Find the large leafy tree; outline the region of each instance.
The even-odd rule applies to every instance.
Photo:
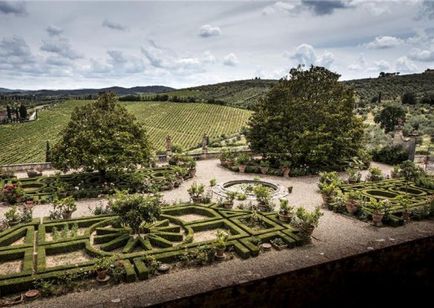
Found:
[[[63,131],[60,141],[54,146],[51,155],[53,166],[62,170],[83,168],[88,171],[98,171],[103,174],[109,171],[118,171],[126,168],[133,169],[139,164],[148,164],[151,154],[151,149],[145,129],[137,123],[136,118],[127,111],[125,107],[117,103],[116,96],[111,93],[105,93],[100,95],[96,101],[80,107],[76,107],[71,116],[71,120]]]
[[[405,121],[406,113],[404,109],[400,106],[398,105],[391,104],[386,106],[373,118],[375,122],[380,124],[381,128],[384,128],[386,133],[390,132],[394,130],[396,125],[398,125],[400,121],[404,122]]]
[[[253,150],[272,160],[288,160],[294,168],[304,164],[311,168],[324,169],[342,167],[359,153],[363,132],[362,120],[353,115],[354,97],[353,91],[338,82],[339,75],[321,67],[312,66],[307,70],[303,70],[301,66],[290,70],[290,78],[281,80],[258,105],[250,120],[247,138]]]

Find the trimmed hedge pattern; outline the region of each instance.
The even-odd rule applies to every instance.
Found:
[[[434,190],[417,186],[412,182],[407,182],[402,179],[386,179],[388,180],[376,181],[370,181],[354,184],[344,184],[340,185],[340,188],[343,193],[354,191],[360,192],[364,200],[376,199],[378,201],[387,199],[391,202],[391,207],[388,211],[386,216],[384,222],[392,226],[398,226],[403,224],[403,219],[402,214],[404,210],[399,201],[398,196],[405,196],[409,198],[410,202],[408,209],[411,212],[413,219],[421,219],[428,215],[434,215],[434,209],[432,204],[430,204],[434,191]],[[374,211],[369,206],[364,206],[362,209],[362,217],[370,217]]]
[[[257,213],[264,222],[262,229],[252,229],[241,220],[249,215],[248,211],[222,209],[215,204],[207,205],[198,205],[186,204],[163,208],[161,219],[152,226],[149,233],[141,237],[131,235],[128,229],[120,225],[116,216],[108,215],[66,220],[51,220],[47,218],[16,226],[0,233],[0,263],[21,260],[23,265],[21,272],[5,275],[0,274],[0,294],[25,290],[37,279],[55,279],[68,272],[85,272],[91,274],[96,257],[118,255],[124,264],[127,282],[148,278],[151,273],[147,265],[150,257],[160,262],[171,263],[178,263],[186,252],[193,251],[214,244],[214,239],[202,240],[194,238],[197,232],[224,230],[229,233],[227,248],[242,258],[257,256],[259,252],[258,241],[267,242],[280,237],[290,248],[302,244],[303,240],[297,235],[298,231],[278,220],[276,213]],[[85,261],[72,262],[50,267],[47,263],[47,257],[81,251],[87,257]]]
[[[100,174],[83,172],[56,176],[43,176],[31,178],[17,179],[0,179],[0,189],[7,183],[17,183],[23,190],[26,199],[31,199],[37,203],[46,203],[52,201],[57,195],[64,196],[72,196],[76,199],[85,198],[94,198],[100,195],[112,194],[114,189],[123,190],[127,190],[132,193],[137,192],[147,192],[149,188],[140,181],[134,178],[137,176],[152,184],[153,188],[158,187],[159,190],[168,190],[173,188],[173,185],[179,184],[176,180],[177,176],[187,179],[191,177],[188,167],[175,166],[167,166],[165,167],[143,169],[130,173],[125,173],[121,175],[109,175],[109,179],[102,178]],[[175,184],[170,182],[175,180]]]

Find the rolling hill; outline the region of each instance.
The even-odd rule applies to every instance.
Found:
[[[170,135],[174,144],[179,145],[186,149],[196,147],[202,140],[203,135],[207,134],[211,139],[219,137],[223,134],[229,135],[239,132],[242,126],[245,126],[250,115],[250,111],[223,106],[198,103],[197,104],[160,102],[137,102],[133,103],[123,103],[131,113],[135,115],[139,121],[143,122],[152,144],[156,150],[162,150],[164,146],[165,136]],[[70,100],[63,103],[51,106],[40,112],[38,120],[30,122],[2,125],[0,127],[0,165],[7,164],[35,162],[45,161],[45,145],[48,140],[52,145],[59,139],[59,132],[67,125],[73,108],[90,102],[82,100]]]

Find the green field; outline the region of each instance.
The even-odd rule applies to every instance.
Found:
[[[165,136],[172,136],[173,143],[188,148],[194,147],[201,142],[203,134],[207,133],[212,138],[225,134],[233,134],[238,132],[246,123],[250,115],[249,111],[224,106],[204,104],[176,103],[132,102],[134,103],[123,103],[131,113],[135,114],[139,121],[143,122],[148,132],[150,139],[156,150],[163,149]],[[47,139],[52,144],[58,139],[59,133],[66,125],[69,120],[73,108],[88,103],[85,101],[69,101],[40,112],[38,121],[19,124],[5,125],[0,126],[0,165],[5,164],[36,162],[41,162],[45,160],[45,146]]]

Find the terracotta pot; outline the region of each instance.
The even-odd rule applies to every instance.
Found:
[[[288,168],[283,168],[283,176],[287,178],[288,178],[290,173],[290,169]]]
[[[346,202],[346,208],[348,212],[349,213],[353,215],[357,212],[358,208],[357,203],[353,201],[350,201]]]
[[[279,220],[283,222],[289,222],[287,223],[291,222],[292,218],[290,215],[286,214],[279,213]]]
[[[106,279],[108,270],[104,269],[99,269],[97,270],[96,271],[97,275],[97,279],[101,281],[105,280]]]
[[[373,213],[372,216],[372,220],[374,225],[377,226],[381,226],[382,224],[382,220],[384,216],[384,214],[380,213]]]
[[[323,194],[321,195],[323,200],[323,205],[326,206],[329,204],[330,200],[330,196]]]
[[[260,170],[262,174],[266,175],[269,169],[268,167],[260,167]]]
[[[406,211],[405,210],[402,214],[402,217],[405,223],[411,222],[410,221],[410,216],[411,216],[410,212]]]
[[[307,226],[305,226],[303,230],[304,230],[305,234],[310,237],[312,234],[315,228],[315,226],[311,225]]]
[[[195,169],[190,169],[189,173],[191,177],[194,177],[196,174],[196,169],[194,168]]]
[[[227,209],[232,209],[233,205],[233,202],[224,202],[223,205],[224,208]]]
[[[239,165],[239,172],[241,173],[245,173],[246,165]]]
[[[221,261],[225,260],[226,256],[225,255],[225,248],[216,248],[216,250],[215,257],[217,261]]]
[[[62,214],[62,218],[65,219],[71,219],[72,215],[72,212],[65,212],[63,213]]]

